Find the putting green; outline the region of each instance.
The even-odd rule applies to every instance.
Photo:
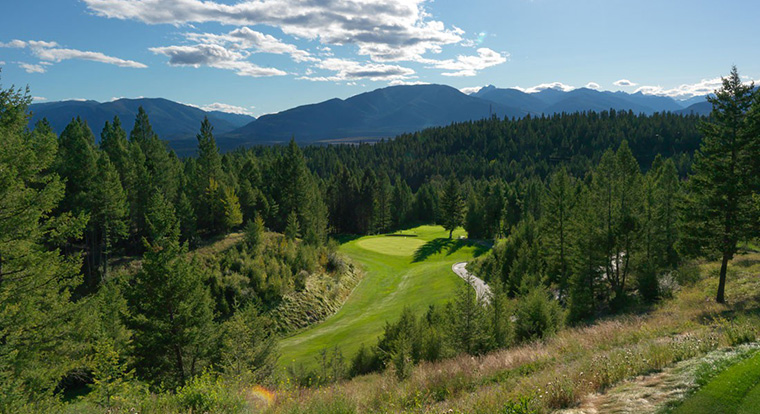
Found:
[[[366,236],[341,245],[340,250],[365,270],[365,276],[338,312],[321,322],[280,341],[281,357],[279,361],[281,366],[301,365],[314,368],[320,351],[338,346],[347,359],[352,358],[362,344],[373,346],[383,331],[386,321],[395,321],[406,306],[420,313],[432,305],[442,305],[453,298],[455,291],[465,283],[451,271],[452,264],[467,260],[486,251],[485,247],[456,238],[466,233],[460,229],[454,233],[454,240],[448,240],[448,233],[440,226],[421,226],[404,232],[418,237],[384,236]]]
[[[358,241],[357,244],[361,248],[382,254],[397,256],[412,256],[416,250],[425,244],[425,241],[416,237],[400,236],[381,236],[377,237],[365,238]]]

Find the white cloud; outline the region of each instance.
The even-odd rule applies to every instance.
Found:
[[[487,48],[477,48],[478,55],[470,55],[468,56],[460,55],[455,59],[442,60],[424,59],[417,60],[437,68],[455,72],[445,72],[441,74],[444,76],[476,76],[478,70],[480,70],[506,62],[509,55],[500,53]]]
[[[360,79],[368,79],[374,81],[396,81],[407,80],[416,72],[412,69],[396,65],[369,63],[364,64],[350,60],[334,58],[328,58],[316,64],[316,68],[335,72],[335,74],[330,76],[303,76],[298,79],[316,81],[350,81]]]
[[[565,92],[571,91],[578,88],[573,86],[567,85],[560,82],[554,82],[550,83],[545,83],[541,84],[528,88],[523,88],[515,85],[514,89],[517,89],[526,93],[536,93],[548,89],[553,89]]]
[[[209,0],[83,0],[89,9],[98,15],[110,18],[138,20],[150,24],[169,24],[178,25],[194,23],[214,22],[226,25],[239,26],[265,25],[279,28],[283,33],[305,39],[317,40],[326,45],[357,45],[359,55],[366,55],[375,61],[394,61],[413,60],[428,52],[439,53],[442,46],[461,43],[463,31],[455,27],[447,28],[441,21],[431,20],[423,5],[428,0],[320,0],[300,1],[296,4],[291,0],[244,0],[231,5]]]
[[[240,76],[260,77],[267,76],[276,76],[287,75],[284,71],[274,68],[261,67],[245,60],[250,54],[245,51],[234,51],[218,45],[212,44],[199,44],[190,46],[173,46],[150,48],[153,53],[162,54],[169,57],[169,64],[175,66],[189,66],[196,67],[207,66],[215,68],[235,71]]]
[[[481,86],[478,86],[474,87],[468,87],[460,88],[459,90],[463,93],[469,95],[478,92],[478,91],[483,88]]]
[[[601,87],[598,83],[594,82],[590,82],[584,86],[586,87],[585,88],[597,90]]]
[[[0,47],[11,48],[28,48],[32,54],[42,61],[37,64],[24,64],[27,66],[21,66],[29,73],[44,73],[45,69],[41,65],[51,64],[53,62],[57,63],[66,60],[75,59],[92,61],[115,65],[120,67],[141,68],[146,68],[147,66],[141,63],[135,61],[109,56],[99,52],[85,51],[60,47],[56,42],[39,41],[31,40],[26,42],[16,39],[6,43],[0,43]]]
[[[278,39],[270,35],[255,31],[247,27],[243,27],[234,30],[226,34],[220,35],[208,33],[190,33],[184,34],[187,38],[201,44],[213,44],[223,46],[228,46],[234,50],[247,50],[251,49],[257,52],[280,54],[288,54],[295,62],[312,61],[318,60],[311,56],[309,52],[298,49],[295,45],[285,43]]]
[[[35,96],[31,99],[33,99],[33,102],[43,102],[49,100],[45,97],[37,96]]]
[[[20,40],[15,39],[7,43],[0,42],[0,47],[7,48],[22,48],[26,47],[26,42],[24,42]]]
[[[636,89],[635,92],[640,92],[644,94],[651,95],[668,96],[677,99],[687,99],[696,96],[702,96],[710,94],[722,86],[722,79],[719,77],[709,79],[703,79],[699,82],[691,84],[683,84],[673,88],[666,88],[659,86],[642,86]],[[745,77],[744,84],[749,84],[753,81],[749,77]]]
[[[221,103],[216,102],[211,104],[198,107],[205,111],[216,111],[236,114],[249,115],[253,115],[251,109],[255,108],[250,106],[250,109],[244,107]]]
[[[0,61],[0,66],[2,66],[6,64],[6,62],[4,61]]]
[[[430,84],[428,82],[420,81],[415,81],[397,80],[393,80],[389,82],[389,86],[410,85],[426,85]]]
[[[43,66],[45,65],[37,64],[33,64],[22,62],[17,62],[18,66],[28,73],[45,73],[47,69]]]
[[[621,79],[614,82],[613,81],[613,85],[617,86],[622,87],[636,86],[638,84],[626,79]]]

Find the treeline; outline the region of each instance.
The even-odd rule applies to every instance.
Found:
[[[649,168],[657,155],[673,159],[681,177],[685,176],[691,163],[692,154],[699,148],[700,134],[698,127],[703,117],[669,113],[655,114],[650,116],[612,110],[599,113],[592,112],[521,118],[516,120],[493,118],[454,124],[444,127],[431,128],[417,133],[402,135],[392,140],[372,144],[325,146],[311,146],[304,149],[310,168],[322,178],[341,173],[344,167],[355,172],[370,168],[378,177],[384,174],[402,179],[416,192],[424,183],[437,176],[447,177],[452,174],[460,180],[472,179],[476,180],[497,178],[510,182],[523,178],[536,177],[544,179],[561,164],[574,176],[582,176],[599,161],[606,148],[618,146],[625,139],[642,168]],[[256,149],[262,152],[278,149],[274,147]]]

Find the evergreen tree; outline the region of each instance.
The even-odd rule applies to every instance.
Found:
[[[408,185],[405,180],[397,177],[393,189],[391,208],[391,220],[394,227],[399,228],[403,227],[408,223],[413,201],[413,195],[411,189]]]
[[[659,246],[656,252],[658,252],[660,257],[659,261],[661,265],[667,268],[675,268],[679,260],[676,244],[679,239],[677,206],[681,198],[681,185],[676,166],[672,159],[667,159],[655,172],[655,196],[656,204],[655,219],[659,233]]]
[[[277,338],[273,330],[273,324],[267,317],[260,316],[254,305],[249,305],[239,310],[228,320],[222,326],[222,336],[220,353],[222,357],[221,366],[225,374],[238,381],[242,380],[251,383],[261,383],[268,380],[275,370],[278,357],[277,346]]]
[[[255,251],[261,246],[264,240],[264,235],[265,229],[263,220],[260,216],[256,216],[253,220],[249,220],[245,230],[245,236],[246,242],[251,249]]]
[[[195,193],[204,196],[196,198],[198,202],[195,207],[200,228],[209,233],[213,234],[228,226],[225,207],[222,203],[227,199],[226,190],[218,190],[216,186],[223,187],[220,183],[222,174],[221,157],[213,135],[213,129],[207,117],[204,117],[199,134],[197,134],[198,148],[198,156],[195,163]]]
[[[110,161],[106,153],[101,153],[98,162],[93,193],[93,209],[91,219],[91,225],[95,231],[95,236],[99,243],[97,250],[99,256],[96,261],[100,266],[101,277],[106,278],[108,270],[108,257],[115,244],[127,234],[128,230],[127,224],[128,212],[127,200],[120,181],[118,172]]]
[[[157,191],[152,198],[147,215],[147,222],[150,226],[152,239],[148,244],[141,269],[136,276],[130,291],[131,327],[134,332],[133,349],[138,375],[156,385],[162,384],[171,387],[181,386],[189,379],[201,372],[208,363],[214,339],[213,302],[203,279],[203,273],[196,270],[186,257],[187,249],[178,242],[179,231],[173,207]]]
[[[589,189],[583,188],[579,195],[577,204],[569,226],[570,242],[570,257],[571,273],[569,286],[568,309],[568,321],[576,322],[592,316],[597,306],[596,296],[601,275],[601,271],[609,261],[609,257],[603,243],[606,238],[606,234],[599,214],[597,201]]]
[[[465,206],[457,180],[452,176],[448,181],[441,202],[442,222],[444,229],[449,231],[449,239],[451,239],[455,229],[463,224],[465,212],[464,210]]]
[[[0,387],[0,412],[42,412],[55,410],[49,403],[53,400],[53,394],[62,377],[81,362],[74,352],[75,339],[81,335],[79,305],[70,301],[71,291],[80,283],[79,268],[82,262],[76,257],[64,258],[58,250],[51,250],[46,247],[52,235],[76,238],[80,236],[85,223],[68,215],[57,217],[52,214],[64,196],[65,185],[53,171],[57,148],[56,136],[46,122],[39,122],[33,133],[28,131],[28,107],[32,100],[28,91],[0,88],[0,212],[0,281]]]
[[[301,232],[298,216],[294,210],[288,215],[287,224],[285,230],[285,234],[286,238],[290,240],[294,240],[300,236]]]
[[[712,255],[716,253],[722,258],[716,302],[725,303],[725,288],[728,263],[736,253],[738,241],[746,237],[751,229],[751,204],[753,173],[760,155],[752,150],[757,137],[748,133],[747,113],[752,103],[754,85],[744,85],[735,66],[730,75],[722,80],[722,86],[709,101],[713,106],[711,117],[700,126],[703,136],[702,143],[694,158],[693,174],[690,178],[686,221],[689,229],[684,234],[687,247]]]
[[[224,187],[222,202],[224,214],[224,219],[223,221],[225,230],[229,230],[242,224],[243,218],[238,199],[233,189],[228,187]]]
[[[559,286],[559,298],[563,301],[570,275],[569,254],[569,228],[574,206],[577,199],[573,178],[568,175],[567,171],[563,166],[550,177],[548,188],[544,197],[544,216],[541,221],[543,243],[546,253],[546,258],[550,280]]]
[[[470,280],[466,280],[464,284],[458,289],[456,297],[453,302],[450,315],[453,341],[457,350],[468,354],[477,354],[483,352],[486,347],[487,337],[488,331],[486,327],[484,307],[482,301],[477,298],[476,291],[471,285]]]
[[[389,177],[385,174],[383,174],[378,182],[373,199],[373,221],[372,228],[374,233],[383,233],[389,230],[392,223],[391,208],[393,192]]]
[[[195,243],[197,234],[197,220],[193,206],[188,196],[186,191],[181,191],[179,200],[177,204],[177,215],[180,225],[180,240],[187,242],[192,246]]]
[[[101,139],[99,145],[101,150],[106,153],[119,174],[122,186],[126,186],[127,183],[126,178],[131,168],[129,153],[129,144],[127,140],[127,135],[123,128],[119,117],[115,116],[111,125],[107,120],[101,134]]]

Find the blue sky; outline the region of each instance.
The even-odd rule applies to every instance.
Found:
[[[755,0],[661,0],[657,1],[581,0],[434,0],[30,0],[8,0],[0,16],[0,62],[3,85],[29,85],[38,101],[85,99],[105,101],[121,97],[161,97],[206,108],[262,114],[337,97],[342,98],[389,85],[416,83],[443,83],[465,90],[489,84],[533,91],[546,87],[567,88],[587,86],[604,90],[640,91],[684,98],[713,89],[734,63],[747,79],[760,79],[760,3]]]

